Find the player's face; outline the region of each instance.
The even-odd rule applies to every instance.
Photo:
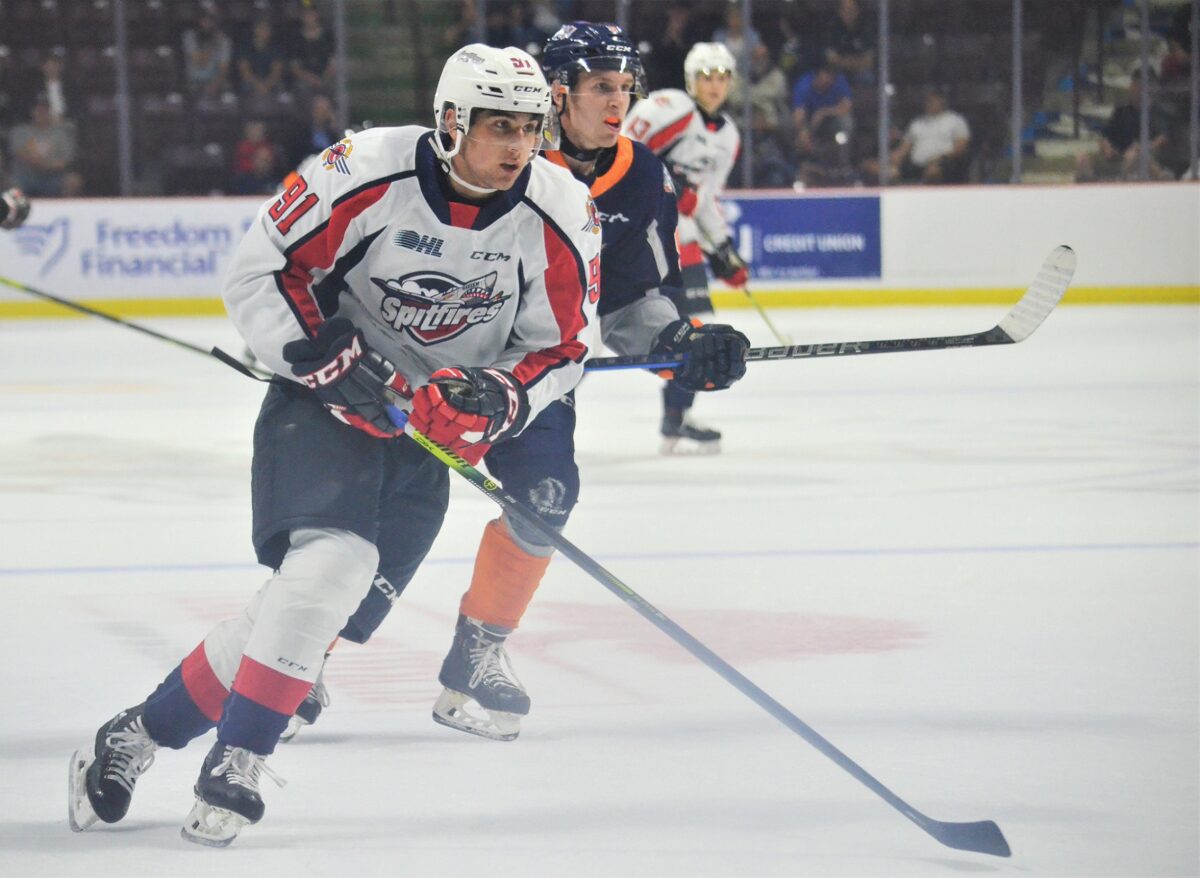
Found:
[[[513,186],[524,169],[532,161],[541,139],[543,118],[534,114],[478,110],[474,114],[460,151],[451,161],[455,173],[472,185],[487,189],[507,190]]]
[[[560,121],[570,141],[582,149],[608,148],[615,145],[631,102],[635,79],[633,73],[613,71],[597,71],[582,74],[566,98],[565,111],[560,114]]]
[[[694,82],[695,100],[705,112],[714,113],[724,104],[727,98],[731,80],[731,76],[727,73],[713,71],[709,73],[701,72],[696,75]]]

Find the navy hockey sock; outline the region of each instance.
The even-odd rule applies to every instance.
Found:
[[[217,723],[201,712],[185,686],[180,666],[176,666],[147,699],[143,715],[143,723],[146,731],[159,745],[174,749],[181,749],[191,741],[215,727]]]

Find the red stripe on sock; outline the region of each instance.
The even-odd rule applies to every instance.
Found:
[[[203,641],[181,662],[180,670],[183,682],[187,692],[202,714],[215,723],[221,719],[223,705],[228,693],[213,670],[207,659]]]
[[[292,715],[314,685],[309,681],[298,679],[279,672],[244,655],[233,685],[234,691],[262,706],[287,716]]]

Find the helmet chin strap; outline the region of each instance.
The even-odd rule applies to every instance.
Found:
[[[451,160],[446,160],[442,162],[443,168],[452,181],[473,193],[485,196],[491,195],[499,190],[496,189],[479,187],[469,183],[456,173],[452,166]]]

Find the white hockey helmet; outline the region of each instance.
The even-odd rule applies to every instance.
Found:
[[[447,60],[436,88],[434,99],[435,124],[438,134],[434,139],[435,148],[444,162],[456,155],[471,124],[472,111],[479,109],[535,114],[544,120],[551,106],[550,89],[538,64],[528,53],[515,47],[497,48],[479,44],[471,44],[457,51]],[[448,142],[445,112],[454,108],[459,136],[452,147]]]
[[[713,42],[701,42],[694,45],[689,51],[684,62],[684,74],[688,93],[693,95],[696,75],[702,74],[723,73],[733,76],[736,72],[736,61],[732,53],[724,44]]]

